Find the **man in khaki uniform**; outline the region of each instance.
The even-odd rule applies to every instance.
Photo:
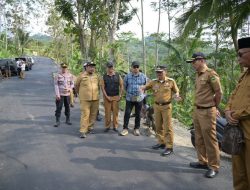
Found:
[[[240,65],[246,69],[242,76],[241,76],[239,81],[229,100],[227,105],[225,111],[226,118],[229,123],[233,125],[238,124],[241,129],[243,130],[245,141],[244,147],[241,154],[232,156],[233,180],[234,190],[250,190],[250,37],[247,38],[243,38],[238,40],[238,61]]]
[[[99,86],[100,84],[98,75],[95,72],[95,64],[92,62],[86,62],[84,65],[85,69],[76,80],[75,89],[78,95],[79,93],[80,105],[81,112],[80,129],[80,138],[86,138],[86,134],[89,133],[93,133],[93,128],[98,110],[99,104]]]
[[[179,90],[174,80],[166,76],[166,67],[164,66],[159,66],[156,68],[157,78],[157,79],[151,81],[147,84],[144,86],[140,88],[143,90],[147,90],[152,89],[155,103],[154,104],[154,112],[156,131],[156,135],[158,140],[158,144],[155,145],[151,148],[156,149],[165,149],[165,151],[160,155],[165,156],[170,155],[173,151],[173,139],[174,133],[173,135],[172,118],[172,107],[171,102],[173,95],[174,92],[175,94],[176,100],[182,100],[179,96]]]
[[[212,178],[216,176],[218,172],[220,165],[220,155],[217,138],[216,137],[216,122],[217,108],[221,100],[222,95],[222,91],[218,74],[213,70],[208,68],[206,64],[206,59],[204,54],[200,52],[194,53],[191,59],[186,62],[192,63],[193,68],[197,71],[195,83],[195,103],[193,117],[193,121],[195,129],[195,144],[198,158],[198,162],[190,162],[190,167],[194,168],[203,169],[207,169],[209,170],[205,173],[205,177]]]
[[[113,131],[118,132],[117,127],[118,129],[118,120],[119,106],[119,102],[122,96],[123,90],[123,81],[121,77],[118,73],[115,72],[113,63],[112,62],[108,62],[106,66],[107,66],[107,73],[103,75],[101,82],[101,86],[103,94],[105,113],[105,128],[104,132],[108,132],[110,130],[111,120],[111,114],[113,114]]]

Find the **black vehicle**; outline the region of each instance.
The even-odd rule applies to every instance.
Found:
[[[15,58],[15,61],[18,61],[20,59],[25,62],[25,70],[27,71],[32,70],[33,63],[32,62],[30,57],[19,57]]]
[[[217,139],[218,139],[219,147],[221,147],[221,143],[224,131],[224,129],[227,124],[227,122],[225,118],[221,117],[217,117],[216,123]],[[195,147],[195,129],[193,128],[192,127],[190,131],[191,135],[191,141],[193,146]]]
[[[6,68],[6,67],[10,67],[8,68],[11,72],[11,75],[17,75],[17,68],[15,60],[10,58],[3,58],[5,59],[0,59],[0,68],[3,74],[5,72]]]

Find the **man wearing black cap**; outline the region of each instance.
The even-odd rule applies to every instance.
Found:
[[[54,84],[56,96],[56,109],[55,113],[56,119],[56,125],[55,123],[54,127],[59,127],[60,125],[60,120],[61,112],[63,104],[64,104],[65,108],[66,122],[66,124],[70,125],[72,124],[70,121],[70,93],[72,90],[74,86],[74,80],[72,75],[68,72],[67,67],[68,67],[67,64],[63,63],[61,65],[61,72],[60,72],[55,76],[54,80]]]
[[[240,65],[246,69],[240,78],[238,83],[229,100],[225,109],[225,113],[227,121],[232,125],[238,125],[242,130],[244,134],[244,147],[242,151],[239,155],[232,155],[233,180],[234,190],[249,190],[250,188],[250,128],[250,70],[250,37],[246,38],[242,38],[238,40],[238,61]]]
[[[113,116],[113,130],[118,133],[118,120],[119,106],[119,102],[122,96],[123,88],[123,81],[121,77],[118,73],[115,72],[113,63],[109,61],[106,65],[107,69],[107,73],[103,75],[102,79],[101,80],[101,86],[103,94],[105,113],[105,128],[104,132],[108,132],[110,130],[111,124],[111,113]]]
[[[98,75],[95,72],[95,66],[97,65],[92,62],[89,61],[84,64],[85,70],[78,77],[76,81],[75,88],[76,91],[78,95],[79,93],[80,105],[81,112],[80,129],[80,138],[86,138],[86,134],[89,133],[93,133],[93,129],[97,114],[99,106],[99,87],[100,83]]]
[[[196,71],[195,90],[195,102],[193,116],[193,121],[195,129],[195,142],[198,159],[198,162],[191,162],[190,167],[198,169],[205,169],[209,170],[205,173],[205,177],[210,178],[215,177],[218,173],[220,165],[220,155],[218,143],[216,136],[216,122],[217,108],[221,100],[222,95],[222,91],[218,74],[213,70],[208,68],[206,64],[206,58],[204,54],[200,52],[194,53],[191,59],[186,61],[191,64]]]
[[[175,81],[173,79],[166,76],[166,67],[164,66],[158,66],[156,69],[157,79],[151,81],[141,88],[143,90],[147,90],[152,89],[155,103],[154,104],[154,108],[156,132],[156,136],[158,140],[158,144],[154,145],[152,148],[157,150],[158,149],[165,149],[165,151],[160,155],[164,156],[167,156],[173,153],[173,139],[174,133],[173,135],[172,120],[172,104],[171,106],[172,97],[174,97],[178,101],[182,99],[179,96],[179,90],[177,86]]]
[[[128,126],[131,113],[131,112],[134,106],[135,108],[135,119],[134,134],[135,136],[139,136],[140,134],[139,130],[140,126],[140,121],[141,117],[140,114],[142,106],[142,102],[144,98],[144,93],[140,90],[141,86],[145,85],[147,80],[146,76],[142,73],[139,71],[140,63],[137,61],[133,61],[132,64],[131,72],[126,75],[124,79],[124,88],[126,92],[126,105],[124,119],[123,129],[119,135],[124,136],[128,134]]]

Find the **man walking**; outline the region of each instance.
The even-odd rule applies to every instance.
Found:
[[[80,105],[81,112],[80,129],[80,138],[87,138],[86,134],[89,133],[93,133],[93,128],[96,118],[99,106],[99,89],[100,83],[98,75],[95,72],[95,66],[97,65],[92,62],[86,62],[84,65],[85,71],[82,72],[78,77],[76,81],[75,88],[75,89],[78,95],[79,93]]]
[[[126,105],[124,119],[123,129],[119,135],[124,136],[128,134],[128,126],[131,113],[131,112],[134,106],[135,108],[135,119],[134,134],[135,136],[139,136],[140,134],[139,130],[140,126],[140,122],[141,116],[140,114],[142,106],[142,102],[144,98],[144,94],[140,88],[144,85],[146,84],[146,76],[142,73],[139,71],[140,63],[137,61],[133,61],[132,64],[131,73],[129,73],[125,76],[124,81],[124,88],[126,92]]]
[[[204,54],[200,52],[194,53],[191,59],[186,62],[191,63],[193,67],[196,71],[195,90],[195,101],[193,117],[193,121],[195,129],[195,144],[198,158],[198,162],[191,162],[189,167],[200,169],[205,169],[209,170],[205,173],[205,177],[210,178],[215,177],[218,173],[220,165],[220,155],[218,143],[216,136],[216,120],[217,108],[221,100],[222,95],[222,91],[218,74],[213,70],[207,67],[206,62],[206,58]]]
[[[111,124],[111,114],[113,114],[113,130],[118,133],[118,120],[119,106],[119,102],[122,96],[123,90],[123,81],[121,77],[118,73],[115,72],[114,66],[112,62],[108,62],[106,65],[107,69],[107,73],[103,75],[101,82],[101,86],[103,94],[105,113],[105,128],[104,132],[108,132],[110,130]]]
[[[249,190],[250,188],[250,139],[250,84],[250,37],[246,37],[248,38],[243,38],[238,40],[238,61],[240,65],[246,69],[242,75],[236,87],[231,96],[225,109],[225,113],[227,121],[232,125],[238,125],[242,129],[244,136],[244,147],[242,151],[239,155],[232,155],[233,180],[234,190]]]
[[[56,118],[56,122],[54,126],[55,127],[59,127],[60,125],[60,119],[63,103],[65,108],[66,124],[71,125],[73,124],[70,121],[70,91],[72,91],[74,84],[73,76],[68,72],[67,68],[67,64],[63,63],[61,65],[61,71],[55,76],[54,81],[55,90],[56,96],[56,109],[55,114]]]
[[[173,79],[166,76],[166,67],[164,66],[158,66],[156,69],[157,79],[151,81],[140,89],[145,90],[153,89],[154,103],[154,112],[156,131],[156,136],[158,140],[158,144],[157,144],[151,147],[154,149],[165,149],[165,151],[160,155],[165,156],[166,156],[170,155],[173,151],[173,138],[174,136],[172,124],[172,106],[171,104],[172,98],[175,94],[175,99],[179,101],[181,99],[179,96],[179,90],[177,86],[175,81]]]

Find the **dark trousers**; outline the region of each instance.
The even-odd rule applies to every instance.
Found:
[[[139,129],[140,127],[140,121],[141,117],[140,114],[142,106],[142,101],[140,102],[135,102],[127,101],[126,99],[126,105],[124,119],[124,123],[123,127],[124,129],[128,129],[128,125],[132,109],[133,109],[134,106],[135,108],[135,125],[134,129]]]
[[[60,100],[56,100],[56,107],[55,116],[59,118],[60,118],[61,114],[61,111],[64,103],[65,111],[65,116],[68,117],[70,116],[70,96],[60,96]]]
[[[17,75],[20,76],[21,68],[17,68]]]

